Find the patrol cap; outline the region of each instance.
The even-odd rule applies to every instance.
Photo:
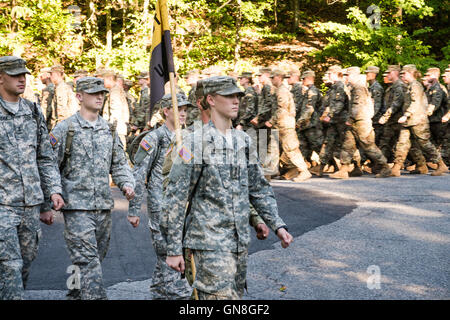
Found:
[[[234,78],[227,76],[214,76],[216,77],[211,77],[203,80],[203,93],[205,96],[209,94],[218,94],[224,96],[235,94],[239,94],[240,96],[244,96],[244,92],[238,87]]]
[[[392,71],[396,71],[400,72],[401,70],[401,69],[400,65],[389,65],[386,71],[386,73],[390,73]]]
[[[356,66],[351,66],[353,67],[346,68],[344,72],[343,70],[343,74],[347,75],[354,74],[360,74],[360,68]]]
[[[271,72],[271,73],[270,77],[272,78],[276,76],[286,77],[285,76],[286,74],[287,73],[280,69],[273,69]]]
[[[448,68],[447,69],[446,67],[445,72],[450,72],[450,67]]]
[[[124,84],[127,86],[132,87],[134,83],[133,82],[133,81],[126,79],[124,79]]]
[[[289,77],[293,75],[295,75],[300,76],[301,74],[299,69],[297,68],[292,68],[288,70],[286,74],[287,77]]]
[[[433,68],[428,68],[426,74],[424,75],[434,75],[439,77],[440,73],[440,69],[436,67],[431,67]]]
[[[242,72],[241,75],[238,76],[238,78],[252,78],[252,74],[253,76],[252,72]]]
[[[88,76],[88,72],[87,71],[83,69],[78,69],[80,70],[76,70],[72,75],[72,77],[76,78],[77,77],[84,77]]]
[[[302,79],[309,77],[315,77],[315,72],[311,70],[307,70],[303,72],[301,76],[301,80]]]
[[[179,91],[176,95],[178,107],[186,106],[189,107],[194,107],[194,106],[188,99],[184,93],[180,92]],[[172,108],[172,96],[171,94],[167,94],[163,96],[159,102],[162,108]]]
[[[271,73],[272,71],[272,69],[268,67],[263,67],[262,69],[261,67],[256,75],[257,76],[259,76],[266,73]]]
[[[76,88],[77,92],[85,92],[89,94],[91,94],[99,92],[109,92],[109,90],[104,87],[104,80],[100,78],[94,77],[85,77],[78,79],[76,82]]]
[[[365,73],[373,73],[378,74],[380,70],[380,68],[376,66],[368,66],[366,70],[365,69]]]
[[[61,65],[55,65],[51,67],[50,70],[51,73],[54,72],[64,73],[64,67]]]
[[[40,73],[49,73],[51,69],[50,67],[44,67],[46,68],[42,68],[40,71]]]
[[[4,72],[10,76],[14,76],[22,74],[32,74],[26,68],[26,64],[25,60],[22,59],[14,56],[2,56],[4,57],[0,57],[0,71]]]
[[[403,66],[402,71],[405,72],[413,72],[417,71],[416,65],[412,64],[408,64],[408,65]]]
[[[149,78],[149,72],[140,72],[140,74],[135,78],[140,79],[144,79]]]
[[[327,72],[330,73],[342,73],[342,69],[341,66],[337,65],[334,65],[329,67]]]
[[[388,73],[387,71],[383,73],[383,77],[385,77],[389,75],[389,71]]]

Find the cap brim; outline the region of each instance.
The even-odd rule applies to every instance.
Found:
[[[85,90],[80,90],[83,92],[85,92],[89,94],[92,94],[100,92],[104,92],[109,93],[109,90],[104,87],[95,87],[97,88],[93,88]]]
[[[16,76],[22,74],[29,74],[31,75],[30,71],[25,68],[18,68],[10,70],[6,71],[3,71],[7,74],[11,76]]]
[[[220,95],[225,96],[236,94],[240,95],[241,96],[245,95],[244,92],[239,89],[240,88],[234,87],[236,88],[230,88],[217,91],[215,93]]]

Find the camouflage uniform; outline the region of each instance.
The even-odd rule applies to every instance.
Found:
[[[329,110],[325,109],[324,113],[330,117],[330,121],[326,130],[322,147],[319,155],[321,164],[326,165],[332,160],[334,152],[339,149],[339,145],[344,141],[345,134],[348,128],[345,124],[345,120],[347,116],[348,103],[349,99],[344,83],[342,81],[338,81],[332,85],[329,90]]]
[[[367,88],[359,84],[353,84],[351,87],[351,96],[349,104],[349,112],[347,122],[351,123],[350,130],[346,131],[341,153],[341,161],[342,165],[350,165],[351,162],[358,145],[370,159],[371,161],[383,168],[388,168],[386,159],[378,148],[375,143],[375,134],[371,120],[373,117],[374,111],[372,102]]]
[[[437,164],[441,161],[441,156],[434,145],[430,141],[431,134],[428,120],[426,112],[427,100],[422,86],[418,81],[414,81],[410,83],[409,82],[405,95],[402,111],[402,115],[407,116],[407,121],[402,126],[396,146],[394,163],[398,165],[402,166],[410,150],[412,144],[416,144],[417,148],[428,158],[430,162]]]
[[[108,94],[105,99],[102,113],[102,117],[107,121],[112,123],[117,121],[117,132],[122,143],[122,144],[126,144],[127,127],[129,123],[130,116],[127,102],[125,93],[123,89],[116,84],[110,89]]]
[[[141,205],[146,190],[147,192],[147,206],[149,218],[149,226],[152,242],[157,258],[150,289],[154,299],[186,299],[190,298],[192,290],[185,279],[180,279],[180,274],[169,267],[166,263],[166,254],[167,246],[166,241],[167,233],[167,229],[160,227],[160,217],[162,202],[163,177],[162,172],[164,161],[174,133],[170,131],[165,124],[147,134],[142,140],[135,156],[135,165],[133,172],[136,183],[136,194],[134,199],[129,202],[129,216],[139,216]],[[189,105],[189,103],[184,96],[177,94],[178,106]],[[170,108],[171,104],[171,96],[163,97],[163,103]]]
[[[10,105],[0,97],[0,261],[0,300],[22,299],[32,261],[35,259],[41,234],[39,214],[50,210],[50,203],[44,204],[44,196],[49,199],[52,194],[62,194],[59,170],[51,147],[44,117],[39,106],[23,98],[19,98],[18,110],[11,109]],[[0,58],[0,70],[10,75],[17,75],[30,72],[25,68],[25,61],[19,58],[9,56]]]
[[[55,89],[54,85],[53,83],[49,83],[42,91],[41,97],[40,99],[41,103],[41,107],[44,115],[47,115],[47,110],[49,110],[49,108],[52,108],[52,103],[54,95]]]
[[[375,134],[375,141],[378,146],[383,130],[383,125],[379,124],[379,119],[384,113],[384,90],[380,83],[375,80],[371,85],[370,83],[369,90],[370,94],[373,101],[374,111],[374,115],[372,119],[372,122]]]
[[[426,91],[426,94],[428,102],[428,107],[432,113],[429,117],[431,136],[431,140],[435,146],[439,149],[441,149],[443,144],[444,144],[447,125],[447,123],[442,123],[442,118],[447,111],[447,94],[436,79],[433,83]]]
[[[70,85],[63,81],[62,81],[54,86],[54,92],[53,96],[51,100],[51,104],[47,108],[47,114],[46,118],[49,131],[58,123],[74,114],[79,108],[79,103],[74,94],[73,89]],[[64,72],[63,66],[52,66],[52,72]]]
[[[99,116],[95,124],[89,123],[78,113],[58,124],[50,134],[50,141],[57,155],[60,168],[65,204],[63,210],[65,225],[64,235],[72,263],[80,268],[80,289],[70,289],[68,295],[68,299],[107,299],[106,290],[103,285],[101,263],[107,252],[111,231],[111,213],[114,203],[110,188],[109,174],[111,174],[113,182],[122,190],[125,186],[134,187],[134,180],[131,170],[128,165],[121,141],[118,135],[110,126],[106,120]],[[98,78],[86,77],[77,80],[77,90],[92,93],[106,90],[103,86],[103,80]],[[70,155],[65,154],[69,131],[73,131],[73,137],[70,149]]]
[[[191,126],[195,120],[198,120],[200,115],[200,110],[196,107],[194,108],[189,108],[186,120],[186,126]],[[196,98],[195,94],[196,90],[196,85],[194,85],[189,91],[188,95],[188,99],[192,105],[196,106]]]
[[[256,150],[247,134],[241,130],[230,129],[228,140],[215,127],[210,121],[200,129],[196,130],[185,138],[183,145],[174,155],[172,167],[168,177],[168,183],[164,196],[164,216],[168,219],[160,223],[168,228],[167,255],[172,256],[183,255],[183,247],[193,252],[198,273],[192,286],[198,290],[199,299],[237,299],[242,297],[244,291],[250,234],[249,233],[250,202],[273,231],[285,226],[278,214],[276,201],[270,185],[264,177],[263,172],[258,160]],[[217,77],[207,81],[204,85],[205,94],[216,92],[225,95],[240,92],[230,77]],[[190,212],[185,221],[186,204],[190,195],[192,195]],[[185,236],[183,241],[183,227],[185,223]]]
[[[257,114],[258,100],[258,96],[254,88],[249,85],[244,92],[244,96],[241,98],[238,117],[235,121],[237,125],[241,125],[244,131],[254,127],[250,122]]]
[[[323,135],[321,125],[319,120],[321,104],[321,93],[313,84],[306,89],[304,100],[302,98],[301,104],[297,110],[296,118],[296,122],[298,129],[298,137],[300,144],[300,149],[302,152],[303,156],[306,160],[310,160],[313,150],[319,155],[323,142]]]

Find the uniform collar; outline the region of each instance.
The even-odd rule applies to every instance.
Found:
[[[82,117],[79,111],[78,110],[75,114],[75,117],[79,123],[82,128],[92,128],[92,125],[86,120]],[[109,127],[106,121],[99,115],[98,117],[98,121],[96,123],[94,130],[105,129],[109,129]]]

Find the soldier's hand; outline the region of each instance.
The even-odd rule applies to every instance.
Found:
[[[264,240],[268,237],[269,233],[269,229],[266,224],[262,223],[260,223],[255,226],[255,230],[257,233],[257,238],[260,240]]]
[[[283,248],[287,248],[293,240],[293,238],[291,234],[285,229],[283,228],[281,228],[277,230],[277,235],[280,240],[281,240],[281,244]]]
[[[256,126],[258,123],[258,117],[254,117],[256,118],[254,118],[249,122],[253,125]]]
[[[407,120],[407,116],[403,116],[399,118],[398,123],[402,124],[406,122]]]
[[[272,128],[272,124],[268,121],[266,121],[265,124],[266,127],[271,128]]]
[[[167,256],[166,261],[167,265],[176,271],[183,273],[185,269],[185,264],[184,259],[182,255],[179,255],[175,256]]]
[[[385,117],[381,117],[378,122],[379,124],[384,125],[386,122],[386,118]]]
[[[138,129],[139,128],[134,125],[131,125],[131,130],[133,131],[137,131]]]
[[[127,186],[125,187],[124,187],[122,191],[123,193],[127,199],[129,201],[133,199],[135,195],[135,193],[133,189],[133,188]]]
[[[346,126],[352,126],[351,122],[349,121],[347,121],[345,122]]]
[[[450,113],[446,114],[442,119],[442,122],[445,123],[449,121],[450,117]]]
[[[326,123],[329,123],[331,119],[330,118],[329,116],[324,116],[326,117],[323,117],[322,121]]]
[[[54,220],[54,216],[52,210],[40,213],[40,221],[48,225],[50,225],[52,224]]]
[[[138,226],[140,222],[140,217],[136,216],[127,216],[127,219],[131,225],[135,228],[138,227]]]
[[[59,194],[52,194],[50,198],[53,204],[53,208],[55,211],[59,211],[65,204],[63,199],[61,195]]]
[[[237,125],[236,128],[237,130],[241,130],[242,132],[243,128],[242,125]]]

